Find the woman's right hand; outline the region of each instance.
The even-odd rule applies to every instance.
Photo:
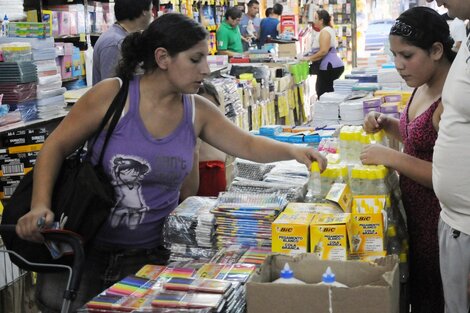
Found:
[[[52,225],[54,220],[54,214],[49,208],[43,207],[35,208],[30,211],[19,219],[16,226],[16,231],[18,236],[22,239],[41,243],[45,240],[40,232],[42,228]]]
[[[374,133],[379,131],[383,129],[387,119],[387,116],[381,113],[377,112],[369,112],[364,119],[363,127],[366,133]]]

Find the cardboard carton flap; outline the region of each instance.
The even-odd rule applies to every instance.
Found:
[[[397,256],[388,256],[373,263],[354,261],[332,261],[320,260],[314,255],[305,253],[293,256],[275,254],[268,257],[260,269],[255,273],[247,284],[247,303],[248,313],[268,312],[273,313],[288,313],[292,312],[301,313],[326,313],[330,312],[328,296],[329,286],[316,284],[321,281],[321,276],[329,265],[335,274],[337,281],[346,284],[349,288],[331,287],[332,305],[333,312],[361,313],[399,313],[399,281],[398,260]],[[294,273],[294,277],[308,284],[279,284],[271,282],[279,277],[280,272],[287,261]]]

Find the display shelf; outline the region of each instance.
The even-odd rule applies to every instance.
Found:
[[[68,35],[58,36],[54,36],[54,39],[58,41],[65,40],[80,40],[81,37],[86,36],[85,34],[77,34],[75,35]],[[90,36],[94,37],[98,37],[102,34],[100,33],[91,33]]]
[[[51,123],[52,122],[56,122],[60,120],[68,114],[68,111],[64,110],[62,110],[64,111],[55,116],[47,119],[38,119],[30,121],[24,122],[22,121],[2,126],[0,126],[0,135],[3,133],[13,130],[18,129],[25,128],[31,126],[39,126],[45,124]]]

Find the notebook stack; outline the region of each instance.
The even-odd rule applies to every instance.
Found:
[[[17,108],[21,114],[21,119],[24,121],[32,120],[38,118],[36,102],[35,103],[36,95],[37,69],[35,65],[31,62],[0,62],[0,93],[4,94],[3,104],[8,104],[10,107],[10,111],[15,111]]]
[[[195,197],[186,198],[168,217],[165,223],[164,232],[165,242],[171,245],[171,250],[172,254],[170,258],[173,261],[186,261],[191,259],[204,260],[209,261],[215,253],[214,247],[215,245],[215,216],[209,211],[216,206],[216,198],[200,197]]]
[[[217,205],[211,212],[216,216],[216,225],[217,245],[219,249],[225,247],[236,244],[247,246],[263,246],[267,247],[271,246],[271,223],[282,210],[286,203],[285,197],[277,194],[245,193],[231,192],[220,193],[218,198]]]

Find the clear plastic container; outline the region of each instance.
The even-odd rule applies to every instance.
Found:
[[[306,283],[294,277],[294,273],[293,272],[290,268],[287,262],[285,265],[283,269],[280,274],[280,278],[277,279],[273,281],[273,283],[290,284],[304,284]]]
[[[314,161],[313,163],[312,161],[310,175],[308,183],[307,192],[305,199],[306,202],[315,202],[319,200],[321,200],[321,185],[320,170],[318,162]]]

